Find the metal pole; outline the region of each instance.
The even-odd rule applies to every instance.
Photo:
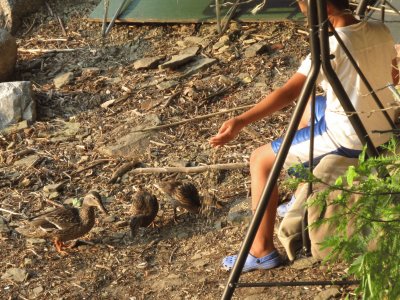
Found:
[[[385,19],[385,5],[386,1],[385,0],[381,0],[381,22],[384,23]]]
[[[220,0],[215,0],[215,2],[216,8],[215,6],[216,12],[216,16],[217,28],[218,34],[221,34],[222,33],[221,22],[221,15],[220,4]]]
[[[325,1],[317,1],[318,17],[320,28],[320,38],[321,60],[323,70],[328,80],[346,113],[355,112],[355,110],[346,92],[340,82],[330,63],[329,39],[327,10]],[[350,114],[348,117],[356,133],[362,144],[367,146],[367,154],[371,157],[375,157],[379,155],[379,153],[373,144],[358,115],[356,114]]]
[[[316,92],[315,85],[312,92],[310,106],[311,110],[310,115],[311,115],[310,122],[310,137],[309,158],[309,172],[312,173],[314,166],[314,150],[315,118]],[[302,251],[304,256],[310,256],[311,252],[311,243],[309,235],[308,226],[308,210],[305,206],[302,217]],[[307,199],[311,195],[312,191],[312,182],[308,182]]]
[[[237,283],[236,286],[237,288],[248,287],[265,287],[294,286],[319,286],[334,285],[338,286],[351,285],[357,285],[361,282],[358,280],[352,280],[330,281],[324,280],[326,281],[309,281],[277,282],[271,282],[249,283]]]
[[[365,16],[365,12],[367,8],[369,1],[370,0],[360,0],[360,1],[356,9],[355,14],[359,16],[361,19]]]
[[[293,139],[310,96],[313,89],[321,66],[320,57],[320,51],[318,42],[317,19],[317,12],[315,2],[319,0],[308,0],[309,4],[308,12],[308,16],[310,27],[310,39],[312,60],[313,62],[310,72],[308,75],[289,125],[288,129],[276,158],[275,162],[272,168],[260,200],[249,227],[248,231],[242,244],[237,259],[231,272],[223,294],[221,299],[231,299],[242,270],[255,236],[265,212],[269,202],[269,200],[279,176]]]

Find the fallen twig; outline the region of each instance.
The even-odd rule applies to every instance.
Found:
[[[62,30],[64,36],[67,36],[67,33],[64,25],[60,17],[57,15],[56,17],[59,23]]]
[[[49,10],[50,16],[54,16],[54,14],[50,6],[46,0],[45,4],[48,10]]]
[[[109,181],[109,183],[115,183],[118,179],[118,178],[122,177],[122,176],[133,168],[134,168],[140,165],[140,162],[136,162],[129,162],[124,164],[115,171]]]
[[[239,110],[246,109],[253,107],[255,105],[251,104],[253,105],[247,105],[230,109],[219,112],[209,114],[196,117],[189,119],[184,120],[168,124],[156,126],[140,129],[133,131],[134,132],[142,132],[154,130],[158,130],[172,127],[187,123],[201,120],[209,118],[215,116],[235,111]]]
[[[64,208],[64,205],[61,204],[52,200],[44,198],[45,201],[55,206]],[[39,216],[34,216],[37,217]]]
[[[85,50],[85,48],[64,49],[32,49],[18,48],[18,51],[22,53],[55,53],[68,52],[72,52],[81,50]]]
[[[150,173],[198,173],[205,172],[211,170],[230,170],[247,168],[249,164],[247,163],[229,163],[225,164],[218,164],[201,166],[193,167],[167,167],[145,168],[137,168],[129,172],[131,173],[137,174]]]
[[[169,264],[173,263],[172,262],[173,256],[178,249],[179,247],[179,245],[177,245],[172,251],[169,258]]]
[[[94,167],[98,165],[112,161],[114,161],[114,159],[100,159],[98,160],[93,162],[93,163],[86,167],[82,169],[77,170],[72,172],[70,175],[75,175],[85,171]]]
[[[178,91],[169,96],[165,102],[165,103],[162,104],[161,107],[167,107],[171,102],[173,100],[179,95],[180,95],[181,91]]]
[[[14,215],[19,215],[25,217],[26,217],[25,215],[21,213],[17,213],[13,211],[7,209],[1,208],[0,207],[0,211],[1,211]]]

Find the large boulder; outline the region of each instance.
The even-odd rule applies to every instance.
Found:
[[[11,32],[11,33],[15,33],[19,27],[21,23],[22,18],[27,15],[38,10],[43,4],[45,0],[0,0],[0,28],[4,28]]]
[[[23,81],[19,82],[6,82],[0,83],[0,130],[12,124],[14,124],[23,120],[34,121],[36,118],[35,102],[32,94],[31,83],[27,81]]]
[[[14,71],[17,58],[17,48],[16,39],[5,30],[1,29],[0,30],[0,82],[6,81],[10,79]]]

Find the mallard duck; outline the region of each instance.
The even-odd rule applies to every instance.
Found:
[[[130,222],[131,234],[133,238],[138,228],[141,227],[147,227],[152,224],[158,212],[159,208],[157,198],[153,195],[146,191],[140,190],[133,196],[133,202],[131,208],[131,212],[132,216]]]
[[[174,221],[177,222],[177,215],[176,211],[177,207],[181,207],[193,213],[199,213],[201,209],[201,202],[200,198],[199,193],[195,185],[189,182],[175,181],[165,181],[160,183],[157,186],[168,198],[171,202],[173,206],[174,210]]]
[[[61,207],[32,218],[23,226],[16,228],[16,231],[27,237],[46,238],[52,239],[57,251],[64,255],[68,254],[61,248],[66,247],[65,242],[81,237],[90,231],[94,225],[95,221],[95,207],[107,215],[107,212],[102,203],[100,194],[92,190],[84,198],[80,209],[73,207]]]

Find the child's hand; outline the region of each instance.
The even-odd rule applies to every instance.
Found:
[[[232,118],[222,124],[217,134],[209,140],[209,143],[214,147],[221,146],[230,141],[234,139],[243,127],[244,127],[241,121],[237,118]]]

